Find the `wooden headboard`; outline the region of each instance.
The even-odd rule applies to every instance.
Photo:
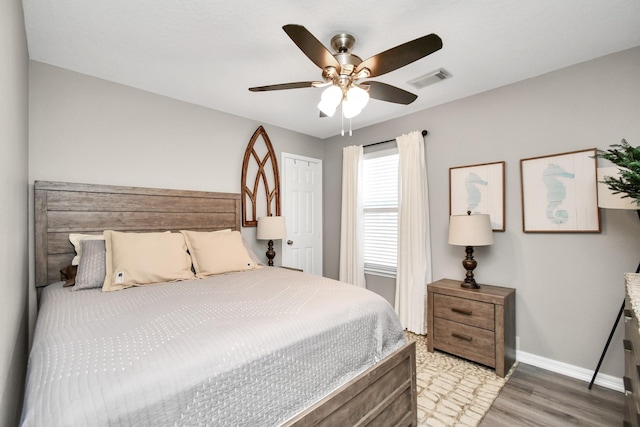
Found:
[[[35,203],[35,285],[42,286],[60,280],[59,270],[71,264],[75,251],[68,238],[69,233],[101,234],[105,230],[127,231],[136,232],[193,230],[210,231],[228,228],[240,230],[242,214],[240,194],[132,187],[41,181],[36,181],[34,185]]]

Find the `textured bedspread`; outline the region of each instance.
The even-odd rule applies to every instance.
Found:
[[[263,269],[192,281],[156,285],[109,293],[92,290],[73,292],[56,284],[44,288],[29,364],[22,425],[27,426],[183,426],[210,425],[246,426],[279,425],[403,345],[404,335],[394,311],[384,299],[371,292],[332,280],[278,268]]]

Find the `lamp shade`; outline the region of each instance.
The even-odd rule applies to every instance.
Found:
[[[607,177],[617,178],[620,172],[619,167],[611,167],[597,168],[597,177],[598,207],[609,209],[619,209],[636,210],[640,208],[640,206],[634,203],[632,198],[628,197],[622,198],[626,193],[619,193],[615,194],[605,183],[601,182]]]
[[[474,215],[454,215],[450,216],[449,233],[448,243],[452,245],[465,246],[481,246],[490,245],[494,243],[490,216],[486,214],[478,214]]]
[[[280,216],[271,216],[267,217],[262,217],[258,218],[257,229],[257,234],[256,238],[260,240],[273,240],[282,239],[286,237],[286,230],[285,221],[284,217]]]

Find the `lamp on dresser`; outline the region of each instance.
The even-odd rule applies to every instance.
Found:
[[[268,249],[266,253],[268,260],[268,266],[274,266],[273,259],[275,258],[276,254],[273,247],[273,240],[278,240],[286,238],[286,229],[284,216],[269,216],[267,217],[262,217],[258,218],[257,227],[257,233],[256,238],[259,240],[268,240]]]
[[[492,245],[494,241],[490,216],[486,214],[479,214],[471,215],[471,211],[467,211],[467,215],[454,215],[450,216],[448,243],[452,245],[465,246],[466,257],[462,262],[463,267],[467,270],[465,280],[461,284],[462,288],[474,289],[478,289],[479,287],[475,280],[473,272],[477,265],[473,255],[473,246],[481,246]]]

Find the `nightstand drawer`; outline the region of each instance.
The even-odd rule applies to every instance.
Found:
[[[434,294],[434,315],[437,317],[493,331],[495,327],[495,321],[494,304],[462,298],[439,294]]]
[[[478,362],[495,368],[495,332],[484,329],[471,326],[440,318],[434,319],[434,347]]]

